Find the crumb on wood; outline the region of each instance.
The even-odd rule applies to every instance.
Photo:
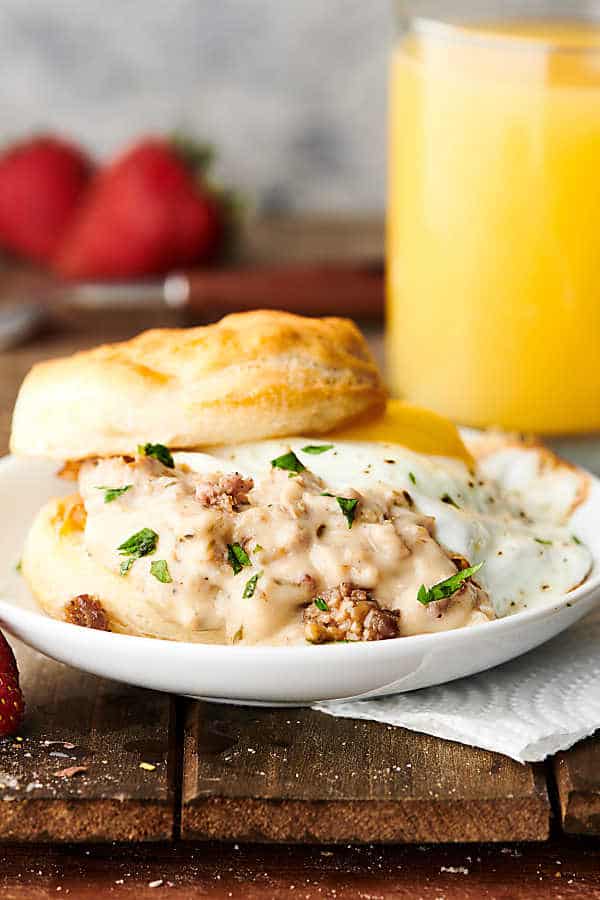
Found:
[[[66,778],[70,778],[80,774],[86,773],[88,770],[88,766],[79,765],[71,766],[53,773],[55,777]]]

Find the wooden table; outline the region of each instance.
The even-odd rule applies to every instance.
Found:
[[[176,897],[515,897],[600,897],[600,741],[591,739],[544,765],[522,766],[502,756],[375,723],[333,719],[305,709],[267,710],[206,704],[149,692],[84,675],[18,646],[28,716],[21,735],[0,745],[0,895],[4,897],[105,896],[156,897],[163,890]],[[11,408],[20,379],[35,360],[71,352],[102,340],[124,337],[152,324],[183,324],[175,312],[143,315],[97,315],[64,323],[23,347],[0,355],[0,451],[6,450]],[[255,259],[370,258],[381,250],[380,224],[270,222],[252,229],[251,254]],[[381,355],[381,334],[369,334],[375,353]]]

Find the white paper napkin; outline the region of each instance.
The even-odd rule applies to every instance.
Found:
[[[315,704],[313,708],[330,715],[361,719],[368,719],[399,726],[505,754],[520,762],[540,761],[554,753],[568,748],[600,727],[600,610],[539,648],[507,664],[474,676],[440,686],[373,700],[353,701],[334,701]]]

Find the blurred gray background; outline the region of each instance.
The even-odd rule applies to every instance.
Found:
[[[379,212],[384,205],[387,59],[394,26],[391,0],[101,0],[0,0],[0,140],[48,127],[75,136],[100,155],[108,154],[143,131],[180,128],[217,146],[222,178],[240,187],[263,212],[311,211],[330,214]]]

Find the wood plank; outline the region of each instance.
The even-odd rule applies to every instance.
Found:
[[[503,756],[376,723],[333,718],[307,709],[271,710],[189,702],[186,711],[184,745],[182,807],[182,834],[183,838],[291,842],[428,842],[544,840],[549,834],[550,809],[543,774],[540,767],[522,766]]]
[[[173,833],[174,814],[175,744],[168,736],[174,720],[173,702],[167,695],[141,690],[91,676],[50,660],[15,643],[26,704],[26,717],[20,737],[0,743],[0,804],[0,839],[6,841],[145,841],[170,839]],[[87,770],[68,777],[55,774],[78,765]],[[140,768],[141,761],[153,769]]]
[[[553,765],[557,788],[564,832],[577,834],[600,835],[600,731],[594,736],[581,742],[570,750],[556,755],[553,761]]]
[[[114,898],[197,900],[201,897],[243,900],[326,900],[392,900],[512,900],[520,897],[529,900],[600,900],[600,872],[597,843],[579,839],[561,839],[542,844],[505,845],[383,846],[366,847],[344,846],[320,847],[210,844],[23,847],[14,845],[0,849],[0,897],[12,900],[48,900],[67,897],[83,900]]]

